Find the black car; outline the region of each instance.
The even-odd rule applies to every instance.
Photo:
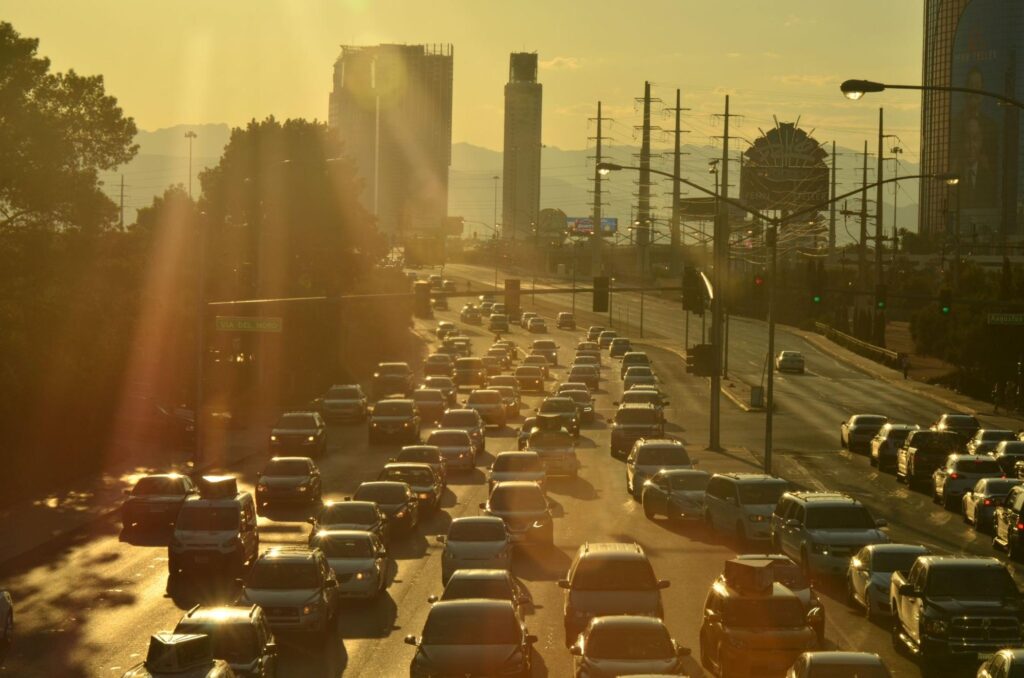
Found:
[[[368,426],[369,443],[374,444],[389,439],[398,440],[403,442],[416,443],[420,441],[420,432],[421,420],[417,412],[415,401],[408,399],[390,399],[379,401],[372,410]]]
[[[659,438],[664,436],[664,421],[661,414],[654,406],[647,404],[622,404],[618,409],[613,420],[611,434],[611,456],[624,459],[635,441],[641,438]]]
[[[396,481],[408,484],[416,495],[421,513],[439,508],[444,487],[440,475],[427,463],[392,462],[385,465],[383,469],[379,474],[377,480],[382,481]]]
[[[318,532],[326,530],[361,530],[375,533],[386,543],[390,534],[388,524],[387,517],[374,501],[345,501],[325,503],[315,517],[309,520],[311,525],[310,540]]]
[[[257,474],[256,492],[255,496],[257,505],[261,507],[274,503],[320,503],[322,496],[322,489],[319,469],[309,457],[274,457],[267,462],[262,471]]]
[[[478,324],[481,322],[481,314],[480,309],[473,305],[467,304],[460,310],[460,320],[467,323]]]
[[[457,386],[481,386],[485,385],[487,378],[487,370],[481,358],[471,357],[462,357],[455,360],[454,377],[454,381]]]
[[[576,321],[575,317],[572,313],[564,312],[560,312],[556,318],[556,325],[557,329],[576,330]]]
[[[282,415],[271,431],[269,442],[270,451],[274,455],[295,454],[303,456],[321,456],[326,452],[327,446],[326,425],[318,412],[290,412]]]
[[[338,421],[349,420],[362,422],[366,419],[368,412],[368,400],[360,385],[356,384],[332,386],[325,395],[317,399],[316,403],[325,420],[330,421]]]
[[[433,424],[439,421],[443,415],[448,403],[446,396],[440,389],[433,389],[421,388],[413,392],[411,399],[415,402],[418,413],[422,422]]]
[[[964,445],[970,440],[981,427],[980,423],[974,416],[959,414],[947,413],[941,415],[931,427],[935,431],[952,431],[959,435]]]
[[[541,368],[533,365],[521,365],[515,369],[514,375],[518,384],[520,391],[525,392],[544,392],[544,375]]]
[[[125,529],[143,528],[151,526],[168,527],[173,526],[179,510],[188,496],[198,494],[198,489],[192,480],[187,476],[172,473],[150,475],[139,478],[132,490],[125,490],[126,497],[122,507],[122,524]]]
[[[373,391],[376,398],[380,399],[392,395],[399,394],[408,397],[414,389],[414,375],[408,364],[403,362],[388,362],[386,363],[379,363],[373,377]]]
[[[407,483],[394,481],[361,482],[351,499],[358,501],[375,502],[387,518],[390,532],[393,534],[395,530],[410,530],[416,527],[419,521],[419,502],[416,495]]]
[[[543,415],[556,415],[560,420],[561,426],[571,433],[574,437],[578,437],[580,432],[580,416],[576,403],[572,398],[555,396],[555,397],[546,397],[537,411]]]

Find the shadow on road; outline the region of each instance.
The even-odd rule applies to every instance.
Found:
[[[571,557],[556,546],[540,545],[521,545],[514,551],[512,571],[516,576],[525,581],[556,581],[565,577],[571,562]]]
[[[600,499],[600,493],[589,481],[582,477],[570,478],[552,477],[547,480],[547,490],[549,494],[563,495],[585,501],[590,501]]]

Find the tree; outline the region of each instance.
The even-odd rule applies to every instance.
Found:
[[[124,116],[115,98],[106,94],[102,76],[81,76],[71,70],[66,73],[50,73],[50,60],[36,55],[39,40],[20,36],[10,23],[0,22],[0,232],[28,228],[97,230],[113,225],[117,214],[116,205],[102,193],[97,173],[127,163],[138,150],[132,142],[137,130],[133,120]]]

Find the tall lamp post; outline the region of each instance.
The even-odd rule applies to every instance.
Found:
[[[840,86],[841,91],[849,100],[858,100],[868,93],[876,93],[891,89],[923,91],[936,91],[974,94],[996,99],[1006,104],[1019,108],[1024,109],[1024,103],[1011,97],[994,92],[964,87],[928,85],[885,84],[867,80],[851,79],[843,82]]]

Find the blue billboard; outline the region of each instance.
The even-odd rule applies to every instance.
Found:
[[[570,235],[592,235],[594,231],[592,217],[568,217],[567,222],[568,230]],[[602,217],[600,227],[599,235],[604,236],[611,236],[618,232],[618,219],[615,217]]]

